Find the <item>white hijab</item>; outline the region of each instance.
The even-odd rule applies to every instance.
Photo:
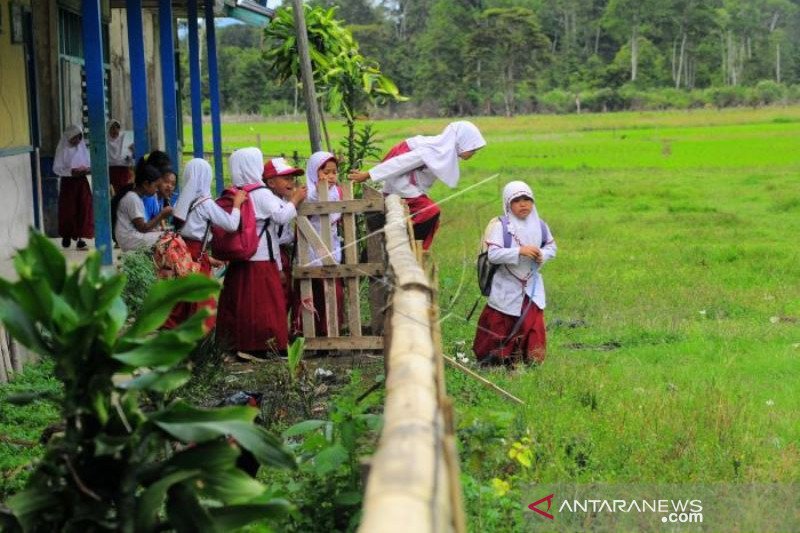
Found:
[[[211,197],[211,192],[212,170],[210,164],[202,159],[196,158],[189,161],[184,168],[183,177],[183,185],[178,199],[172,215],[186,222],[192,203],[199,199]]]
[[[509,220],[509,232],[519,240],[519,244],[540,247],[542,242],[542,237],[541,225],[536,207],[534,195],[530,187],[522,181],[512,181],[505,186],[503,192],[503,203],[504,211]],[[531,213],[523,219],[518,218],[511,213],[510,205],[513,200],[526,195],[534,201]],[[535,271],[537,267],[535,262],[529,259],[521,257],[520,265],[507,265],[517,277],[525,277],[532,267]]]
[[[460,177],[458,155],[464,152],[479,149],[487,144],[477,127],[469,121],[458,121],[449,124],[440,136],[417,136],[406,140],[410,148],[420,155],[428,169],[439,179],[452,188],[456,187]]]
[[[256,184],[263,185],[262,176],[264,168],[263,154],[260,149],[254,147],[238,149],[231,155],[229,161],[233,186],[242,187],[246,185]]]
[[[334,154],[322,150],[311,155],[307,163],[306,169],[307,183],[307,199],[310,201],[319,201],[319,195],[317,186],[319,178],[318,173],[319,169],[325,165],[330,160],[336,160]],[[340,190],[338,186],[329,187],[328,194],[328,201],[337,201],[341,200]],[[341,217],[341,213],[334,213],[330,215],[331,224],[337,222]]]
[[[88,149],[83,138],[76,147],[69,144],[69,140],[78,135],[83,133],[81,127],[77,125],[70,125],[63,133],[57,146],[54,159],[53,168],[53,172],[59,176],[71,176],[73,168],[90,167],[90,158]]]
[[[121,125],[119,121],[115,119],[110,119],[106,125],[107,149],[107,155],[110,166],[116,166],[122,164],[124,164],[126,155],[124,144],[124,135],[121,130],[115,139],[111,137],[109,131],[111,127],[115,125],[121,128]]]

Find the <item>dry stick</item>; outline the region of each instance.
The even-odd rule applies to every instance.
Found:
[[[0,435],[0,442],[4,442],[10,444],[20,446],[30,447],[37,446],[39,443],[35,441],[32,441],[10,437],[4,435]]]
[[[474,378],[483,384],[521,405],[525,405],[525,402],[488,380],[459,363],[455,360],[448,356],[443,354],[443,358],[452,365],[466,374]]]

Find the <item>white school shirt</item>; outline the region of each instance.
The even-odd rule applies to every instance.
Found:
[[[202,241],[205,235],[208,221],[214,226],[222,229],[227,232],[233,232],[239,227],[240,217],[240,208],[235,208],[229,213],[224,210],[211,199],[207,197],[198,200],[190,209],[187,219],[180,231],[181,235],[186,238],[198,241]],[[210,230],[206,241],[210,243],[211,237]]]
[[[414,198],[426,194],[438,177],[426,167],[422,158],[412,150],[394,157],[377,165],[368,171],[372,181],[384,181],[383,192],[386,194],[397,194],[403,198]]]
[[[115,232],[115,236],[118,244],[123,252],[152,247],[157,241],[161,235],[161,231],[155,230],[144,233],[140,232],[133,224],[133,220],[137,218],[145,219],[145,211],[142,198],[134,191],[130,191],[123,196],[118,205]]]
[[[271,237],[272,247],[272,255],[277,265],[278,270],[282,270],[279,248],[279,239],[276,231],[280,225],[288,224],[298,214],[293,203],[284,201],[275,195],[267,188],[252,190],[248,195],[249,200],[253,202],[256,219],[256,230],[260,236],[266,220],[270,220],[267,230]],[[257,251],[249,260],[254,261],[270,261],[270,256],[266,234],[260,239]]]
[[[513,264],[528,267],[532,273],[525,286],[525,294],[541,309],[545,309],[546,303],[544,281],[539,271],[546,262],[555,257],[557,248],[556,244],[547,224],[543,223],[544,230],[542,239],[546,244],[541,247],[543,259],[542,265],[537,265],[532,259],[519,255],[520,246],[512,238],[511,246],[507,248],[503,247],[504,240],[502,222],[497,217],[489,225],[484,236],[484,240],[488,247],[488,258],[491,263],[500,265],[493,278],[491,292],[487,302],[490,307],[505,314],[519,317],[522,311],[523,293],[521,281],[511,274],[504,264]]]
[[[342,258],[342,249],[341,245],[342,241],[338,234],[338,222],[329,224],[329,230],[331,238],[331,243],[332,249],[331,254],[333,259],[336,264],[341,264]],[[306,266],[322,266],[322,259],[313,246],[309,246],[309,264]],[[322,236],[321,221],[321,217],[317,215],[309,217],[311,223],[318,235]]]

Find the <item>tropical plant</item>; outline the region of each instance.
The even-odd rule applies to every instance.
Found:
[[[318,91],[323,97],[328,111],[344,118],[348,131],[346,172],[356,167],[356,123],[358,116],[366,113],[369,105],[381,105],[391,101],[405,100],[392,80],[382,73],[377,62],[362,55],[352,33],[336,20],[334,8],[326,9],[304,5],[306,28],[308,34],[314,82]],[[293,78],[300,79],[300,71],[293,14],[291,8],[280,8],[272,22],[265,30],[265,35],[270,42],[265,54],[281,83]]]
[[[264,465],[293,468],[293,456],[262,428],[253,425],[257,410],[245,406],[202,410],[177,399],[166,405],[163,397],[191,378],[184,361],[202,336],[206,311],[201,311],[174,330],[157,332],[177,301],[203,301],[219,289],[218,281],[197,275],[157,283],[148,294],[134,323],[124,330],[128,313],[121,294],[126,281],[124,274],[104,272],[97,253],[90,254],[83,265],[70,271],[62,254],[42,235],[32,230],[28,245],[13,260],[19,278],[15,283],[0,278],[0,320],[19,343],[54,362],[54,373],[63,384],[62,416],[64,432],[52,438],[43,457],[24,490],[8,500],[9,512],[0,514],[0,529],[34,531],[86,530],[93,531],[209,531],[239,527],[252,521],[272,517],[288,508],[286,501],[273,499],[265,487],[235,466],[241,448],[250,451]]]
[[[321,501],[316,501],[312,498],[304,498],[304,503],[295,517],[301,530],[331,531],[354,530],[360,518],[359,506],[362,500],[363,490],[359,459],[362,454],[367,454],[374,443],[369,437],[379,431],[382,420],[381,416],[370,412],[380,401],[380,395],[371,394],[375,387],[362,394],[358,394],[363,386],[360,372],[353,371],[349,385],[342,389],[330,407],[328,420],[313,419],[301,421],[284,431],[283,435],[295,449],[300,463],[299,482],[291,483],[284,489],[290,494],[318,495]],[[310,524],[304,524],[303,520],[311,520]]]

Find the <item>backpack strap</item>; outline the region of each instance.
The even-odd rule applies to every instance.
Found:
[[[271,219],[267,218],[261,231],[259,235],[259,242],[261,238],[266,232],[269,255],[269,260],[274,262],[275,260],[272,243],[272,239],[271,235],[267,230]]]
[[[509,223],[509,219],[507,215],[502,215],[504,216],[499,217],[501,222],[502,228],[504,248],[509,248],[511,245],[512,237],[508,229]]]

